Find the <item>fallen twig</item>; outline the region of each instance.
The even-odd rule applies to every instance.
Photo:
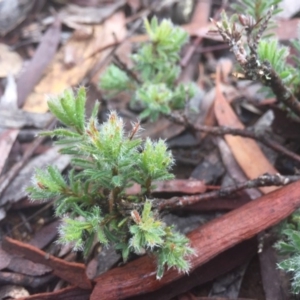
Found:
[[[234,185],[210,192],[203,194],[189,196],[175,197],[165,200],[158,200],[157,205],[160,210],[172,208],[176,207],[180,207],[194,204],[198,202],[217,198],[222,197],[227,197],[238,191],[246,189],[262,187],[269,186],[283,186],[299,180],[300,180],[300,175],[288,176],[283,176],[279,174],[272,175],[268,174],[265,174],[255,179],[246,181],[245,182],[237,183]]]
[[[168,116],[172,121],[178,124],[183,125],[193,130],[207,133],[215,135],[220,135],[222,136],[228,134],[236,136],[240,136],[245,137],[259,141],[277,152],[285,155],[286,156],[291,158],[296,161],[300,162],[300,156],[289,150],[285,147],[271,139],[267,137],[265,132],[255,132],[254,130],[234,128],[225,126],[216,126],[196,125],[189,122],[184,117],[177,115],[172,115]]]
[[[300,162],[300,156],[289,150],[283,146],[273,140],[270,139],[266,137],[265,132],[256,132],[251,130],[247,130],[227,127],[223,126],[217,127],[211,127],[203,125],[197,125],[192,127],[196,130],[205,132],[210,133],[217,135],[223,135],[228,134],[241,136],[246,137],[257,140],[279,153],[283,154],[291,158],[296,161]]]

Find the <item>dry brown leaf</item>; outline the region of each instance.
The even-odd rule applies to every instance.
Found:
[[[293,18],[295,19],[285,20],[279,20],[279,24],[276,28],[275,30],[275,34],[278,38],[280,41],[294,39],[298,37],[298,31],[295,29],[299,26],[300,22],[300,18]]]
[[[17,82],[18,102],[20,108],[28,96],[32,91],[41,78],[48,65],[50,64],[53,58],[56,53],[60,40],[61,32],[61,24],[59,19],[57,18],[52,25],[48,29],[44,35],[41,39],[39,45],[36,50],[33,57],[30,62],[27,66],[25,70],[20,75]]]
[[[72,28],[79,24],[99,24],[109,17],[118,9],[127,2],[124,0],[120,0],[118,1],[114,1],[113,3],[109,4],[102,5],[101,7],[85,6],[81,6],[73,4],[69,4],[63,7],[59,12],[59,16],[63,23]]]
[[[64,170],[70,161],[70,157],[66,155],[63,155],[58,152],[59,147],[55,146],[50,149],[42,154],[31,159],[29,161],[22,169],[13,179],[8,187],[2,194],[0,197],[0,207],[5,205],[8,201],[12,203],[17,202],[23,198],[27,195],[26,188],[30,183],[29,180],[34,173],[36,168],[44,168],[48,165],[55,165],[60,170]]]
[[[1,152],[0,161],[0,174],[2,173],[3,169],[9,154],[14,143],[16,139],[19,132],[19,130],[17,129],[5,129],[5,130],[0,128],[0,154]]]
[[[270,163],[258,145],[254,140],[237,136],[225,135],[225,139],[229,146],[236,160],[245,173],[249,179],[253,179],[265,173],[273,174],[277,173],[276,169]],[[220,126],[226,126],[234,128],[244,129],[244,127],[237,117],[227,101],[221,92],[219,76],[217,74],[216,83],[216,97],[214,107],[215,114],[218,122]],[[259,189],[264,193],[268,193],[278,188],[279,187],[263,187]],[[217,72],[218,74],[220,70],[218,68]]]
[[[2,249],[2,245],[0,243],[0,270],[7,268],[7,267],[10,263],[12,256]]]
[[[127,1],[127,5],[129,5],[131,9],[135,12],[137,12],[139,8],[140,8],[142,4],[140,0],[127,0],[126,3]]]
[[[2,78],[7,77],[9,74],[13,75],[17,75],[21,69],[23,62],[23,61],[19,54],[15,52],[10,50],[8,46],[4,44],[0,44],[0,77]]]
[[[163,117],[161,118],[155,122],[147,122],[149,123],[143,125],[143,132],[141,133],[141,137],[144,138],[149,137],[152,139],[156,139],[160,138],[165,139],[169,139],[173,137],[178,135],[184,131],[184,126],[182,125],[175,124],[171,121],[166,118]]]
[[[106,56],[110,50],[98,51],[114,43],[116,37],[119,41],[124,38],[126,33],[125,24],[125,18],[123,12],[118,12],[101,25],[97,25],[93,26],[93,34],[91,38],[87,40],[83,40],[72,37],[60,51],[56,55],[52,64],[48,69],[46,74],[35,88],[33,92],[26,101],[23,108],[28,111],[35,112],[46,112],[48,108],[46,101],[47,94],[58,94],[67,88],[78,85],[88,72],[93,68],[96,63]],[[73,65],[67,64],[64,61],[66,51],[73,52]]]
[[[45,265],[53,269],[53,274],[61,278],[75,286],[77,286],[83,289],[90,289],[92,286],[90,281],[87,277],[85,273],[85,267],[83,264],[72,262],[67,262],[28,244],[6,237],[2,244],[2,248],[10,254],[13,254],[21,256],[31,261],[36,263]]]

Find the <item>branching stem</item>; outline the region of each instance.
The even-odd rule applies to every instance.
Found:
[[[238,136],[240,136],[253,139],[258,141],[269,147],[275,151],[288,157],[300,163],[300,156],[293,152],[287,149],[287,148],[276,142],[272,139],[267,137],[265,132],[255,132],[255,130],[234,128],[225,126],[218,126],[196,125],[191,123],[183,116],[173,114],[168,116],[170,120],[178,124],[183,125],[187,128],[191,128],[193,130],[221,136],[228,134]]]
[[[194,204],[203,201],[210,200],[221,197],[227,197],[239,191],[246,189],[262,187],[271,186],[283,186],[299,180],[300,180],[300,175],[287,176],[283,176],[279,174],[273,175],[265,174],[255,179],[236,184],[231,186],[219,189],[208,193],[196,195],[189,196],[175,197],[165,200],[160,200],[157,205],[159,210],[170,209]]]

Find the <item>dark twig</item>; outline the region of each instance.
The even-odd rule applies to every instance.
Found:
[[[300,175],[287,176],[283,176],[279,174],[273,175],[265,174],[255,179],[243,182],[227,187],[214,191],[208,193],[190,196],[175,197],[165,200],[160,200],[157,204],[159,210],[168,209],[172,208],[185,206],[194,204],[201,201],[209,200],[221,197],[228,197],[236,192],[241,190],[255,188],[269,186],[283,186],[299,180],[300,180]]]
[[[298,162],[300,162],[300,156],[293,152],[289,150],[285,147],[271,139],[267,137],[265,132],[255,132],[254,130],[246,129],[241,129],[223,126],[216,126],[196,125],[189,122],[183,116],[175,115],[174,114],[169,116],[172,121],[178,124],[183,125],[193,130],[221,136],[228,134],[238,136],[240,136],[253,139],[258,141],[269,147],[275,151],[288,157],[289,157]]]
[[[121,60],[118,56],[119,55],[113,54],[114,61],[115,61],[119,68],[125,72],[131,78],[137,82],[135,83],[142,84],[141,80],[140,80],[134,72],[122,61]]]
[[[261,142],[265,145],[269,147],[277,152],[289,157],[296,161],[300,162],[300,156],[289,150],[285,147],[281,145],[273,140],[265,136],[265,132],[256,132],[251,130],[245,129],[239,129],[222,126],[220,127],[211,127],[203,125],[197,125],[193,128],[199,131],[210,133],[217,135],[223,135],[228,134],[245,137],[249,138],[254,139]]]
[[[283,82],[279,76],[272,67],[268,68],[268,66],[266,67],[270,78],[267,82],[276,96],[277,96],[278,100],[284,103],[295,113],[299,116],[300,116],[300,103],[293,93]]]

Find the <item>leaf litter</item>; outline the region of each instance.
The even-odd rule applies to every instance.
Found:
[[[88,85],[91,77],[95,88],[100,75],[116,53],[123,62],[130,65],[130,52],[135,50],[139,42],[147,38],[140,33],[131,33],[130,28],[139,18],[139,14],[156,13],[152,6],[144,1],[90,1],[69,1],[73,3],[47,4],[38,7],[33,2],[15,1],[3,1],[1,9],[6,9],[11,15],[11,19],[0,25],[1,41],[0,54],[4,65],[0,74],[7,91],[2,88],[2,102],[6,104],[0,108],[0,183],[6,182],[0,196],[0,215],[4,225],[9,215],[20,209],[25,218],[13,228],[1,227],[1,234],[13,237],[15,230],[26,231],[25,222],[35,229],[30,240],[19,241],[4,237],[0,251],[0,282],[7,276],[6,283],[41,289],[42,293],[34,293],[21,299],[100,299],[124,299],[130,297],[145,299],[170,299],[179,295],[201,295],[194,289],[250,261],[257,251],[257,236],[265,235],[268,229],[288,216],[299,204],[297,193],[299,182],[283,187],[262,187],[197,203],[171,212],[187,222],[189,213],[195,214],[204,222],[188,234],[198,255],[191,259],[192,271],[189,277],[170,269],[160,282],[155,279],[155,265],[151,257],[145,256],[119,266],[118,257],[111,261],[101,275],[97,276],[98,255],[105,252],[95,245],[93,262],[68,262],[62,258],[57,258],[59,251],[65,258],[76,259],[68,247],[63,251],[53,243],[59,222],[52,217],[51,202],[40,207],[17,206],[27,200],[24,188],[36,167],[56,164],[63,173],[71,160],[60,155],[55,147],[49,151],[49,141],[43,144],[42,153],[35,152],[37,145],[28,140],[30,150],[24,158],[24,152],[20,151],[22,165],[9,166],[9,159],[18,143],[25,143],[20,138],[20,131],[47,128],[52,117],[47,113],[46,99],[50,95],[57,94],[69,87],[77,88],[83,82]],[[158,197],[184,197],[189,194],[201,194],[221,189],[227,182],[236,183],[255,178],[266,173],[277,174],[276,166],[270,161],[258,142],[252,139],[226,134],[224,138],[184,128],[182,124],[175,124],[169,119],[161,118],[155,123],[142,124],[149,137],[168,139],[172,151],[180,153],[176,169],[178,179],[163,183],[158,182],[154,195]],[[195,74],[202,75],[198,78],[199,98],[194,101],[201,111],[194,114],[197,125],[224,126],[242,129],[255,122],[265,111],[264,106],[258,106],[235,82],[231,70],[231,59],[226,49],[218,52],[213,49],[216,37],[206,34],[211,26],[207,21],[214,12],[210,1],[199,1],[193,18],[184,26],[193,41],[182,52],[183,68],[182,77],[184,81],[195,81]],[[274,252],[269,243],[259,258],[264,290],[269,299],[282,299],[277,290],[272,292],[271,282],[278,279],[272,259]],[[128,107],[128,100],[124,97],[108,104],[104,98],[102,115],[111,107],[121,111],[129,122],[138,115]],[[296,19],[278,21],[285,24],[275,32],[281,40],[293,38]],[[42,34],[38,36],[37,45],[25,40],[21,30],[34,22]],[[55,278],[61,278],[65,283],[60,290],[54,291],[49,282]],[[210,58],[211,65],[217,66],[216,74],[212,74],[208,62],[203,58]],[[23,2],[26,8],[21,12],[11,10],[14,3],[18,9]],[[251,104],[243,105],[239,101],[241,97],[250,98]],[[4,178],[14,166],[17,171],[13,177]],[[29,13],[35,9],[42,15],[35,19]],[[172,4],[161,14],[171,16]],[[217,59],[227,55],[228,66]],[[134,185],[129,193],[136,193],[140,187]],[[90,279],[86,275],[86,265],[90,265]],[[96,93],[101,100],[102,94],[96,87]],[[186,133],[194,138],[183,140]],[[205,55],[204,48],[212,55]],[[256,296],[246,295],[249,299]],[[240,291],[236,288],[235,295]]]

